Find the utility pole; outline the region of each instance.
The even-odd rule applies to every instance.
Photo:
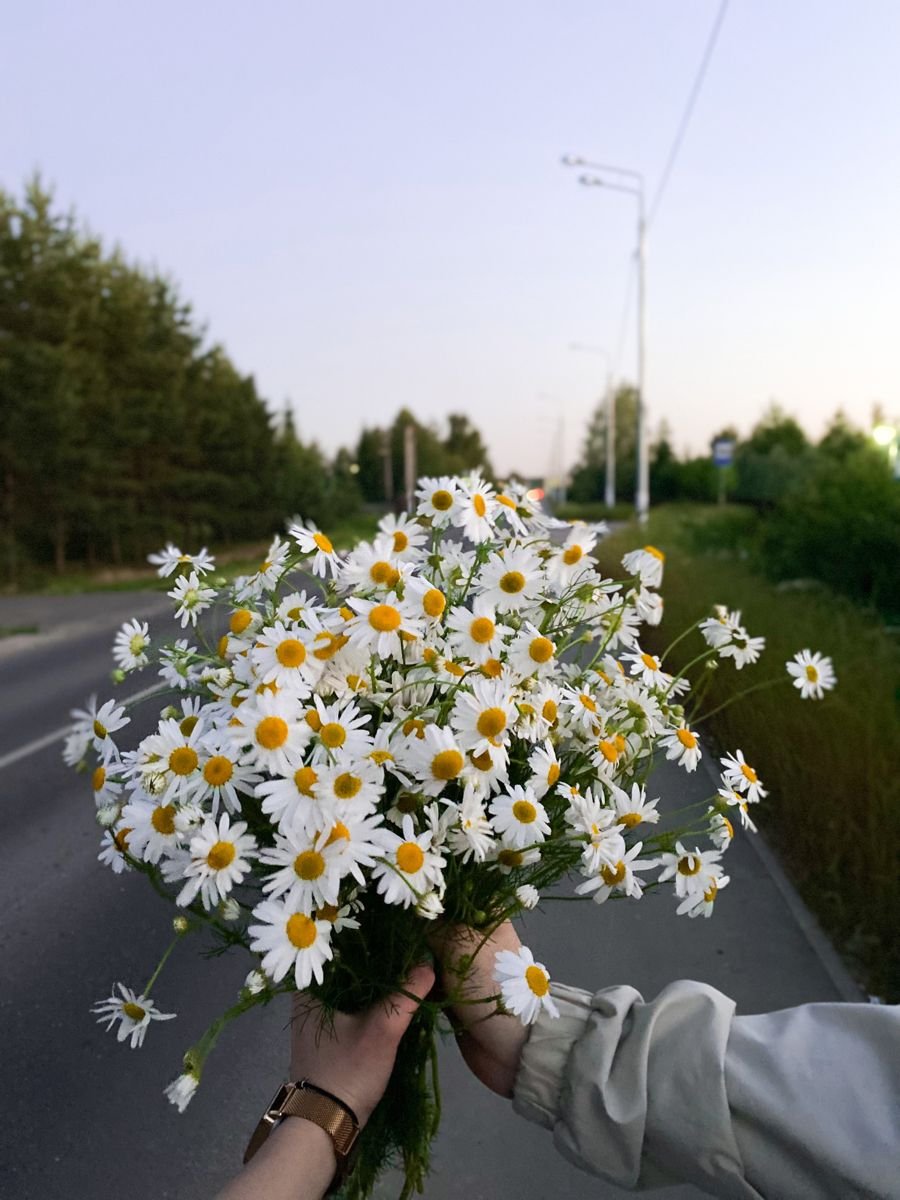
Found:
[[[608,375],[606,389],[606,458],[605,481],[605,494],[604,498],[607,509],[612,509],[616,502],[616,450],[615,441],[616,419],[615,409],[616,405],[616,397],[612,382],[611,375]]]
[[[412,513],[417,470],[416,461],[416,430],[413,424],[409,423],[404,428],[404,476],[406,507],[407,513]]]
[[[383,461],[383,479],[385,500],[388,507],[392,506],[394,492],[393,485],[393,471],[391,441],[391,429],[384,429],[382,433],[382,441],[381,454]]]

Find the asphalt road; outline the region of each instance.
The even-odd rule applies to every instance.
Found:
[[[110,593],[76,597],[0,598],[0,627],[38,625],[39,633],[0,640],[0,1051],[0,1200],[197,1200],[209,1197],[238,1167],[246,1137],[286,1070],[286,1010],[277,1005],[249,1014],[224,1034],[206,1069],[202,1087],[184,1116],[166,1103],[161,1090],[179,1072],[181,1053],[234,997],[249,966],[242,957],[200,961],[190,941],[179,946],[154,993],[160,1008],[177,1011],[179,1019],[153,1026],[143,1050],[133,1052],[96,1024],[88,1009],[117,979],[141,987],[169,938],[171,911],[140,878],[114,875],[95,861],[99,842],[88,781],[63,765],[60,740],[43,746],[93,690],[108,696],[111,640],[121,620],[145,616],[158,634],[171,634],[166,597],[151,593]],[[732,995],[746,1014],[812,1001],[854,998],[853,988],[780,873],[743,837],[728,855],[732,881],[711,921],[678,919],[668,896],[651,895],[639,903],[557,904],[529,915],[523,936],[556,978],[591,988],[629,981],[649,997],[675,978],[701,979]],[[444,1118],[427,1200],[615,1199],[626,1194],[579,1173],[556,1155],[549,1135],[517,1119],[507,1103],[480,1088],[449,1044],[442,1052]],[[663,793],[674,785],[700,799],[712,790],[704,778],[667,770],[653,777]],[[683,1186],[654,1193],[669,1200],[691,1200],[702,1193]],[[378,1192],[386,1200],[399,1192],[396,1181],[388,1178]],[[146,684],[140,676],[128,685],[136,692]]]

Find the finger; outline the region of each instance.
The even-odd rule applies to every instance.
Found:
[[[428,994],[435,982],[435,973],[430,964],[422,963],[413,969],[404,984],[404,992],[396,993],[387,999],[386,1008],[389,1015],[389,1024],[397,1031],[404,1031],[412,1019],[421,1002]]]

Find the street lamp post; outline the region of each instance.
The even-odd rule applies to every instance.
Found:
[[[597,175],[581,175],[578,182],[585,186],[597,186],[630,194],[636,198],[638,211],[637,248],[638,275],[637,314],[637,471],[635,507],[638,520],[642,523],[646,522],[649,506],[649,461],[644,379],[645,369],[645,254],[646,232],[644,182],[639,172],[607,164],[596,163],[579,157],[565,156],[562,160],[563,166],[582,167],[632,180],[631,184],[614,182]]]
[[[607,368],[605,391],[605,467],[604,502],[608,510],[613,508],[616,501],[615,407],[615,396],[612,379],[612,363],[610,354],[601,347],[588,346],[573,342],[569,348],[574,351],[584,351],[601,355],[605,359]]]

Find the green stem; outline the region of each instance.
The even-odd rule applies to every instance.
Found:
[[[696,629],[697,629],[701,622],[699,619],[691,625],[672,641],[662,654],[660,658],[661,665],[672,650],[676,646]]]
[[[755,692],[772,687],[791,683],[791,679],[778,677],[763,681],[743,690],[720,704],[694,721],[694,725],[699,725],[714,715],[718,713],[737,701]]]
[[[149,997],[152,989],[172,951],[182,935],[177,933],[163,954],[156,968],[145,987],[143,991],[143,995]]]

